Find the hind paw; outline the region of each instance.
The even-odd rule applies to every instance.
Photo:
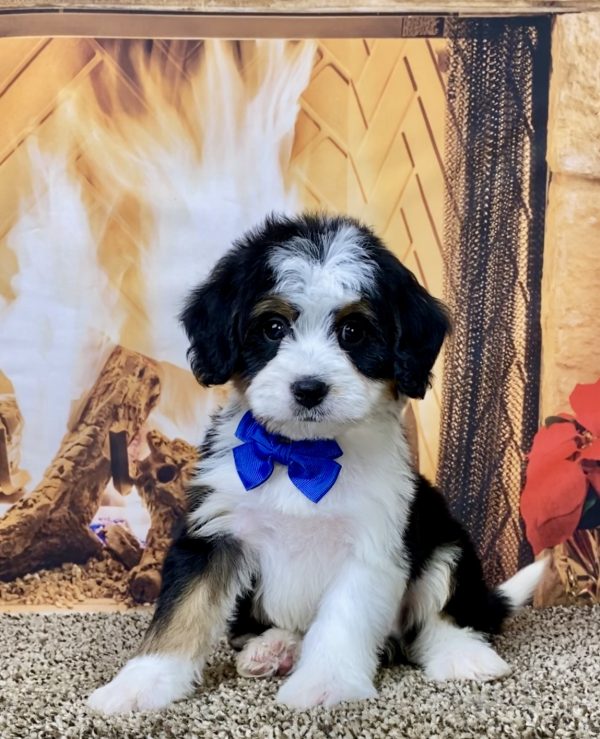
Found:
[[[276,675],[286,675],[291,672],[299,656],[301,641],[297,634],[283,629],[271,628],[262,634],[249,640],[238,655],[236,661],[237,672],[244,677],[266,678]]]

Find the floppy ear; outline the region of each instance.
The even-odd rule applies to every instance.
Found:
[[[188,357],[193,373],[202,385],[220,385],[226,383],[234,373],[240,357],[240,352],[238,324],[242,298],[239,283],[239,267],[230,253],[220,260],[206,281],[191,292],[180,315],[180,320],[184,327],[190,343]]]
[[[396,345],[394,355],[394,377],[398,391],[411,398],[423,398],[430,384],[431,372],[446,335],[450,330],[450,322],[446,309],[442,303],[431,296],[417,281],[413,274],[402,265],[398,264],[400,271],[397,275],[394,298],[396,330]]]

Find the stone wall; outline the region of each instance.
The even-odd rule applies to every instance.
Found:
[[[542,307],[543,348],[541,418],[568,409],[568,396],[577,382],[595,382],[600,375],[600,12],[558,16],[553,30],[549,125],[548,130],[548,161],[550,177],[546,226]]]

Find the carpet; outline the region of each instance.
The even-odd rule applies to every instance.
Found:
[[[295,713],[276,705],[273,699],[279,680],[260,681],[237,678],[229,649],[223,644],[212,655],[202,687],[190,698],[162,712],[105,718],[86,709],[84,699],[94,688],[111,678],[136,646],[150,616],[145,612],[98,614],[4,614],[0,616],[0,739],[90,738],[94,737],[160,739],[171,737],[277,739],[281,737],[365,739],[392,737],[417,739],[503,737],[548,738],[600,737],[600,606],[585,608],[556,607],[537,612],[528,608],[511,621],[497,643],[499,651],[514,667],[512,674],[498,682],[484,684],[460,683],[437,684],[426,681],[420,671],[407,667],[383,670],[378,677],[379,697],[364,703]]]

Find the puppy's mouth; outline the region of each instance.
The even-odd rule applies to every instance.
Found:
[[[317,407],[309,409],[303,408],[299,408],[295,410],[295,420],[303,422],[316,423],[329,420],[330,416],[324,409]]]

